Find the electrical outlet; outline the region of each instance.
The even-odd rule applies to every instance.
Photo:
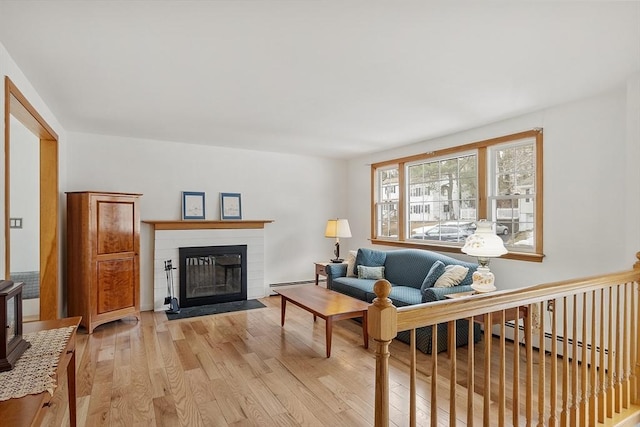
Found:
[[[553,312],[555,309],[555,300],[548,300],[547,303],[547,311],[549,312]]]

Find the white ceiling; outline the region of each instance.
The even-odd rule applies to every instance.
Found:
[[[0,0],[0,41],[67,131],[85,132],[344,158],[444,135],[590,95],[623,85],[628,77],[640,71],[640,2],[627,2],[470,2],[309,0],[201,1],[62,1]]]

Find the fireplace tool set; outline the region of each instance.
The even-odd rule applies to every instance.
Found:
[[[167,260],[164,262],[165,266],[166,277],[168,290],[168,295],[169,296],[165,297],[164,304],[170,305],[166,312],[171,314],[175,314],[180,313],[180,309],[177,298],[174,296],[173,275],[173,270],[176,270],[172,265],[172,260]]]

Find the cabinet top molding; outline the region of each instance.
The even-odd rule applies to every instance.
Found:
[[[107,195],[113,195],[117,196],[121,195],[128,196],[141,196],[144,194],[138,193],[114,192],[108,191],[107,191],[67,191],[69,192],[65,192],[65,194],[86,194]]]
[[[215,221],[205,220],[143,220],[142,222],[153,226],[157,230],[173,230],[196,229],[260,229],[264,228],[265,224],[275,222],[272,220],[219,220]]]

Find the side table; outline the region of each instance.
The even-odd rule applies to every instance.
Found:
[[[315,285],[318,286],[319,284],[319,276],[323,276],[326,277],[327,275],[326,270],[326,266],[332,263],[330,262],[315,262]]]
[[[315,285],[317,286],[319,283],[319,276],[322,276],[327,277],[326,268],[327,265],[336,264],[345,264],[344,262],[340,263],[326,262],[315,262]]]
[[[69,422],[71,427],[76,427],[76,356],[75,337],[81,318],[77,317],[25,323],[23,327],[23,333],[29,333],[72,326],[76,327],[68,340],[65,348],[61,353],[56,372],[56,378],[59,385],[63,375],[67,375],[68,387]],[[0,402],[0,419],[3,425],[16,427],[21,426],[35,426],[40,425],[44,416],[44,411],[50,403],[53,397],[47,390],[39,394],[10,399]],[[61,388],[57,387],[53,392],[54,394]]]

